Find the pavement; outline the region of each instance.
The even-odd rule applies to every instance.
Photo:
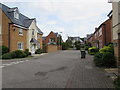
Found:
[[[69,50],[67,51],[61,51],[40,56],[30,59],[19,62],[17,61],[12,62],[10,61],[4,62],[2,63],[7,65],[3,67],[2,68],[2,87],[5,88],[113,88],[112,80],[108,77],[108,73],[106,72],[102,69],[95,66],[93,62],[93,57],[89,55],[87,55],[86,59],[81,59],[80,56],[80,51],[73,50]]]

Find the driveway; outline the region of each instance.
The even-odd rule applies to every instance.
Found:
[[[38,57],[31,60],[26,60],[22,61],[19,63],[14,64],[15,62],[12,62],[13,64],[9,64],[12,63],[10,62],[4,63],[9,65],[5,65],[7,66],[2,67],[2,77],[3,81],[2,82],[3,88],[101,88],[112,88],[112,81],[106,76],[106,72],[105,72],[101,69],[98,68],[94,66],[92,59],[92,57],[88,55],[86,59],[80,59],[80,52],[78,51],[68,50],[70,51],[60,51],[55,53],[47,54],[43,56]]]

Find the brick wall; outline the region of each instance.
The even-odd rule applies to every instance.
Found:
[[[27,30],[25,29],[23,29],[23,35],[19,35],[19,28],[13,25],[10,25],[10,51],[18,50],[18,42],[22,42],[24,46],[23,45],[23,50],[27,49],[27,38],[26,40],[27,36]]]
[[[9,26],[9,22],[10,24],[11,22],[6,15],[2,12],[2,42],[1,40],[2,44],[3,45],[4,45],[8,47],[9,47],[8,41],[9,39],[8,40],[8,35],[9,31],[8,33]],[[0,10],[1,10],[1,9],[0,8]]]
[[[37,34],[38,36],[38,41],[40,44],[40,48],[43,49],[43,45],[42,38],[42,34]]]
[[[46,47],[46,51],[47,53],[56,52],[58,51],[58,49],[57,45],[47,45]]]

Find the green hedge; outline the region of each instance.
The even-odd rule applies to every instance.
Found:
[[[98,51],[99,53],[99,48],[95,47],[92,47],[88,49],[88,53],[91,55],[95,55]]]
[[[2,55],[2,59],[8,59],[19,58],[23,58],[27,56],[24,52],[25,51],[17,50],[9,53],[5,53],[7,54]]]

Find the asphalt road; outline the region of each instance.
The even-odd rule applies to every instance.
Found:
[[[3,63],[3,64],[7,65],[2,68],[2,84],[3,88],[62,88],[66,87],[66,84],[69,78],[72,71],[80,57],[79,56],[79,51],[60,51],[58,52],[49,54],[42,56],[39,57],[31,60],[27,60],[22,62],[23,61],[17,63],[13,62],[10,64],[11,62]]]
[[[109,77],[108,79],[108,74],[102,69],[99,68],[94,65],[93,61],[93,57],[89,55],[87,55],[86,59],[81,59],[80,56],[80,51],[72,50],[68,50],[70,51],[61,51],[54,53],[47,54],[39,57],[36,57],[33,59],[26,60],[13,62],[8,61],[3,63],[3,66],[1,66],[2,70],[2,84],[3,88],[113,88],[112,79],[111,81]]]

